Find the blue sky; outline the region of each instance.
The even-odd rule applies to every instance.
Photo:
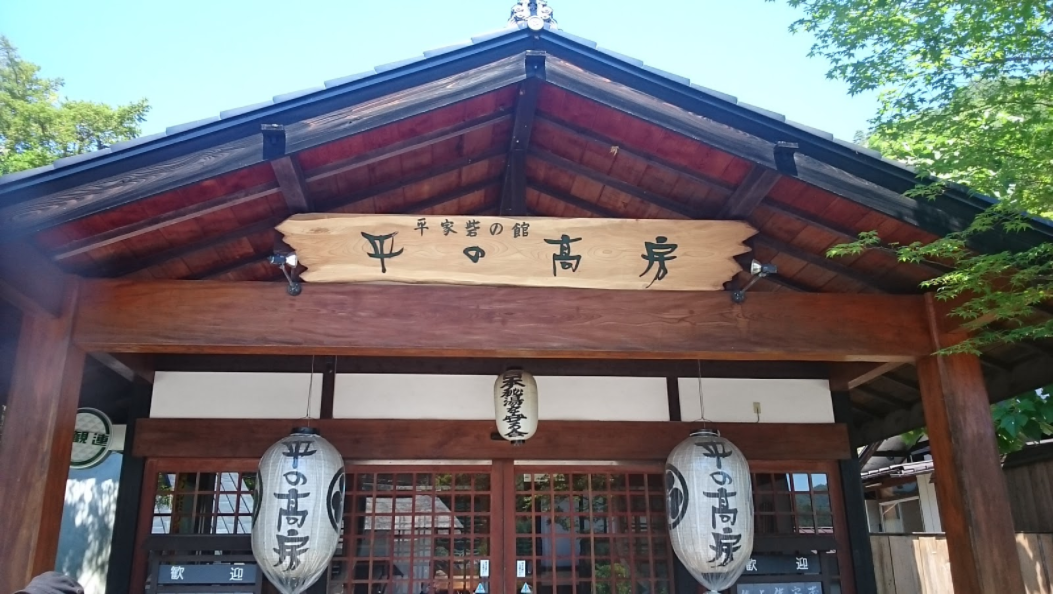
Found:
[[[212,116],[220,111],[267,100],[275,95],[320,85],[323,81],[366,70],[376,65],[418,55],[424,50],[449,45],[504,25],[513,0],[426,1],[422,0],[302,0],[290,2],[226,0],[162,2],[154,0],[3,0],[0,4],[0,33],[9,36],[24,58],[43,66],[43,75],[65,78],[67,97],[118,104],[145,97],[153,107],[142,132],[149,134],[169,126]],[[875,95],[848,96],[845,84],[825,79],[826,62],[806,56],[812,40],[806,35],[791,35],[786,28],[798,15],[784,3],[759,0],[549,0],[561,28],[708,87],[737,96],[739,100],[784,114],[789,118],[850,140],[876,111]]]

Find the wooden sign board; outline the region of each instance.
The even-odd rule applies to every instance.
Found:
[[[524,218],[450,216],[324,214],[302,214],[291,217],[278,227],[306,270],[302,278],[309,282],[385,282],[688,291],[718,290],[742,268],[732,257],[749,251],[742,242],[756,233],[747,223],[734,221]]]

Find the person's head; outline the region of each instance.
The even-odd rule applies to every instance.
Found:
[[[61,573],[52,571],[41,574],[34,578],[24,589],[20,590],[13,594],[84,594],[83,587],[71,578]]]

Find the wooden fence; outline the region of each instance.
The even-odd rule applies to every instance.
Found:
[[[879,594],[949,594],[953,592],[946,539],[944,535],[895,535],[873,534],[871,540],[877,584]],[[1053,594],[1053,534],[1018,533],[1017,538],[1017,549],[1026,588],[1026,594]]]

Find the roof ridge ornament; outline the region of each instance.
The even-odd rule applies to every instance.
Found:
[[[547,0],[519,0],[512,8],[509,20],[509,26],[514,26],[520,28],[528,28],[535,31],[546,29],[558,30],[558,25],[553,16],[553,10],[548,5]]]

